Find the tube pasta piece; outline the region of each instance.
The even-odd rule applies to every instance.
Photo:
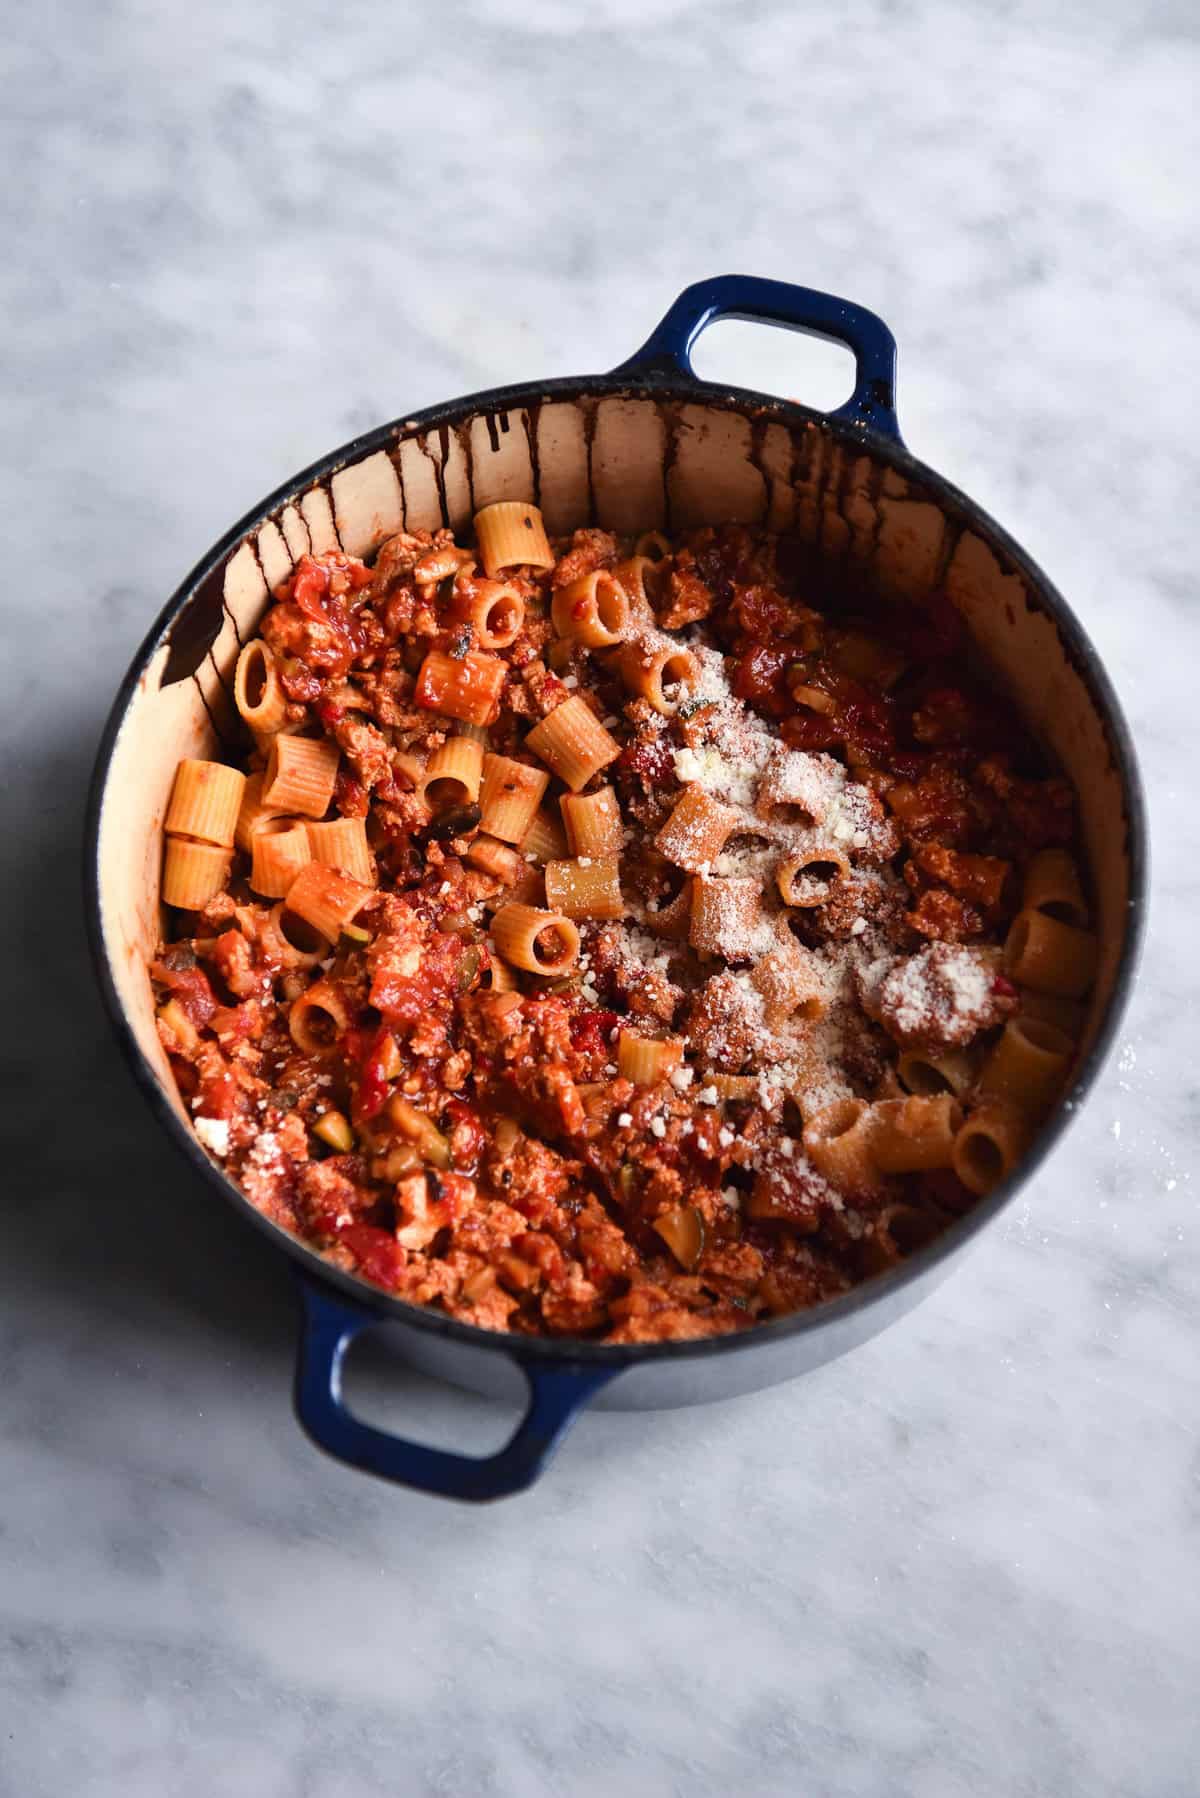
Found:
[[[482,781],[479,791],[480,827],[486,833],[508,843],[520,843],[530,830],[541,799],[549,783],[549,776],[544,769],[500,755],[487,754],[482,757]]]
[[[665,1079],[682,1064],[683,1043],[676,1039],[653,1039],[641,1036],[628,1028],[622,1028],[619,1033],[617,1055],[618,1076],[641,1086],[651,1086]]]
[[[486,748],[488,741],[488,732],[487,727],[460,720],[456,736],[477,742]]]
[[[666,569],[652,558],[643,554],[636,554],[619,565],[612,571],[626,593],[632,616],[643,624],[654,624],[656,611],[666,596]]]
[[[544,908],[545,904],[545,888],[542,870],[526,862],[515,883],[507,891],[505,896],[508,901]]]
[[[866,1194],[878,1191],[884,1183],[875,1152],[878,1121],[873,1107],[860,1098],[836,1100],[805,1120],[802,1139],[806,1153],[813,1166],[841,1192]]]
[[[833,846],[824,844],[797,850],[782,860],[776,872],[776,881],[781,897],[786,905],[797,908],[812,908],[825,904],[848,874],[850,865],[846,856]]]
[[[525,600],[519,589],[513,584],[489,579],[458,582],[449,608],[452,617],[473,627],[475,641],[481,649],[492,650],[509,647],[521,632],[525,618]]]
[[[620,582],[607,570],[595,569],[554,592],[551,607],[552,624],[560,637],[569,639],[591,648],[612,646],[621,641],[628,626],[630,609],[629,600]]]
[[[312,861],[295,879],[286,896],[286,909],[310,925],[331,943],[336,943],[344,926],[352,923],[365,901],[372,896],[372,888],[335,868]]]
[[[815,792],[806,790],[806,783],[802,778],[798,783],[795,771],[798,759],[786,753],[775,753],[770,758],[757,783],[753,810],[761,818],[779,823],[811,828],[817,822],[814,808],[822,803]],[[811,784],[819,790],[820,777]]]
[[[917,1096],[877,1102],[872,1106],[873,1118],[872,1152],[877,1166],[885,1173],[907,1173],[949,1167],[953,1159],[955,1136],[963,1121],[962,1108],[951,1094],[944,1093],[937,1096]]]
[[[1040,912],[1060,922],[1081,930],[1087,928],[1089,915],[1074,857],[1063,848],[1045,848],[1033,856],[1025,872],[1023,887],[1023,908]]]
[[[282,967],[305,972],[316,967],[328,954],[329,945],[324,937],[303,919],[288,912],[284,901],[280,900],[272,909],[262,930],[264,944],[272,950]]]
[[[578,793],[599,770],[617,758],[621,747],[598,719],[581,695],[575,694],[553,710],[525,738],[525,747],[534,753],[574,792]]]
[[[932,1098],[945,1093],[960,1097],[974,1081],[974,1064],[967,1054],[959,1050],[926,1051],[906,1049],[899,1054],[896,1071],[900,1085],[913,1095]]]
[[[332,800],[340,756],[337,746],[323,739],[312,739],[289,734],[279,734],[272,739],[265,770],[262,792],[263,803],[286,813],[317,819],[323,817]]]
[[[434,751],[421,775],[416,791],[433,813],[476,803],[479,798],[485,750],[477,740],[456,734]]]
[[[556,860],[547,863],[545,870],[545,888],[548,907],[572,919],[616,919],[624,916],[625,908],[621,893],[619,861],[613,857]]]
[[[884,1205],[871,1221],[867,1233],[861,1238],[860,1247],[864,1272],[868,1274],[880,1273],[895,1265],[938,1236],[944,1227],[944,1220],[933,1210],[906,1203]]]
[[[690,873],[704,873],[717,858],[740,822],[738,813],[714,798],[700,787],[692,786],[685,790],[655,839],[656,847],[668,861]]]
[[[231,859],[230,851],[219,846],[168,836],[165,847],[161,895],[164,904],[184,910],[199,910],[224,888],[229,874]]]
[[[539,866],[553,859],[562,859],[568,852],[568,844],[566,836],[558,821],[547,810],[538,810],[518,847],[528,862],[531,857]]]
[[[425,774],[425,763],[417,756],[410,751],[394,751],[392,757],[392,774],[399,780],[407,783],[408,789],[416,793]]]
[[[974,1109],[956,1135],[952,1166],[959,1179],[972,1193],[981,1196],[989,1192],[1013,1171],[1024,1152],[1028,1138],[1027,1127],[1018,1110],[998,1100],[992,1099]]]
[[[674,716],[686,691],[695,688],[699,680],[699,665],[690,651],[678,644],[657,642],[648,636],[625,644],[617,654],[616,664],[619,675],[630,692],[644,699],[662,716]]]
[[[579,933],[574,923],[559,913],[520,903],[510,903],[498,910],[492,921],[492,936],[499,954],[515,967],[539,974],[560,976],[570,971],[578,958],[580,943]]]
[[[675,895],[660,905],[657,910],[647,908],[643,921],[647,929],[660,938],[681,942],[687,941],[690,931],[694,881],[689,877]]]
[[[376,865],[367,841],[364,818],[355,816],[339,818],[329,822],[307,824],[307,837],[312,861],[337,869],[368,886],[377,884]]]
[[[335,1046],[337,1040],[349,1026],[350,1016],[345,1000],[336,986],[325,978],[314,983],[292,1003],[288,1017],[288,1027],[293,1040],[302,1051],[319,1056]]]
[[[524,872],[525,865],[516,850],[491,836],[477,835],[472,841],[466,853],[467,862],[508,886],[513,886]]]
[[[1083,1003],[1051,994],[1039,993],[1027,988],[1021,988],[1019,992],[1020,1015],[1053,1025],[1076,1041],[1082,1032],[1086,1016],[1086,1007]]]
[[[778,944],[757,960],[750,974],[751,985],[762,995],[765,1023],[769,1029],[777,1029],[788,1020],[795,1017],[813,1020],[823,1015],[827,1008],[821,965],[813,954],[787,934],[781,934]]]
[[[980,1094],[1007,1101],[1019,1111],[1036,1118],[1048,1110],[1061,1088],[1072,1058],[1074,1045],[1069,1036],[1051,1024],[1030,1018],[1010,1018],[981,1070],[978,1086]]]
[[[715,1073],[707,1076],[705,1083],[713,1087],[723,1102],[755,1100],[759,1097],[760,1083],[757,1075],[731,1075]]]
[[[288,701],[282,685],[275,657],[270,645],[260,638],[247,643],[240,653],[235,668],[234,697],[238,711],[257,739],[271,736],[281,729],[287,718]]]
[[[517,567],[552,568],[555,558],[547,538],[541,512],[537,507],[526,502],[501,501],[488,505],[475,514],[473,523],[480,559],[489,577]]]
[[[282,815],[275,808],[264,803],[262,797],[264,775],[260,772],[249,776],[246,780],[235,828],[235,842],[237,847],[248,854],[252,851],[254,835],[265,823]]]
[[[481,978],[481,988],[497,993],[517,991],[517,980],[515,972],[497,953],[489,957],[488,964]]]
[[[1094,978],[1098,954],[1097,938],[1091,932],[1079,930],[1037,910],[1024,909],[1014,919],[1004,946],[1004,967],[1009,978],[1021,985],[1065,998],[1078,999],[1086,993]]]
[[[414,696],[415,703],[423,708],[460,721],[482,726],[490,725],[498,717],[500,696],[507,667],[497,656],[473,650],[457,658],[439,650],[430,650],[424,658],[418,676]]]
[[[280,818],[265,821],[254,838],[249,883],[255,892],[270,898],[284,898],[298,874],[313,858],[305,822],[301,820]]]
[[[635,549],[635,556],[647,558],[656,563],[669,558],[672,552],[672,547],[668,538],[661,531],[653,530],[641,534],[636,540]]]
[[[245,787],[245,776],[238,770],[213,761],[186,759],[179,762],[164,826],[166,833],[228,849],[232,847]]]
[[[763,922],[761,883],[756,878],[744,877],[717,878],[697,875],[692,881],[689,941],[701,954],[719,956],[728,961],[746,961],[759,951]]]
[[[619,804],[614,788],[607,786],[586,794],[564,794],[560,800],[560,810],[567,841],[572,855],[598,857],[620,855],[623,846],[624,834]]]

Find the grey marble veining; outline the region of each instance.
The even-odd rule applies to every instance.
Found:
[[[1187,1798],[1198,1789],[1200,1308],[1197,1185],[1196,507],[1197,25],[1191,5],[861,3],[842,9],[665,0],[452,0],[415,6],[76,4],[13,13],[3,42],[5,570],[2,618],[6,931],[5,1227],[0,1259],[0,1789],[3,1798],[311,1798],[786,1794],[937,1798]],[[117,1060],[90,985],[76,898],[81,795],[109,696],[153,613],[217,532],[280,479],[362,426],[492,382],[608,367],[627,355],[686,281],[730,268],[843,291],[883,312],[901,340],[900,412],[909,443],[999,515],[1072,598],[1110,662],[1142,747],[1154,823],[1155,901],[1145,971],[1117,1053],[1091,1103],[1021,1204],[921,1311],[870,1346],[802,1382],[706,1411],[586,1418],[532,1495],[477,1515],[393,1491],[321,1461],[288,1412],[294,1318],[288,1271],[176,1163]],[[749,383],[836,401],[837,359],[780,335],[731,327],[705,344],[706,367]],[[483,1444],[505,1420],[393,1367],[370,1390],[428,1433]]]

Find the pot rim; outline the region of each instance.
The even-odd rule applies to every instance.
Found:
[[[622,1367],[743,1352],[831,1327],[927,1276],[962,1250],[1004,1209],[1062,1139],[1106,1061],[1129,1000],[1144,942],[1148,873],[1146,803],[1131,732],[1106,668],[1077,616],[1037,564],[995,520],[965,493],[914,455],[898,438],[787,399],[657,369],[642,377],[624,372],[493,387],[402,416],[361,434],[283,482],[232,526],[189,572],[154,621],[121,682],[100,738],[86,805],[83,881],[87,932],[95,974],[121,1051],[149,1105],[175,1145],[216,1190],[310,1279],[339,1290],[366,1314],[479,1349],[502,1353],[519,1363]],[[104,943],[99,876],[99,841],[105,791],[115,746],[136,690],[151,660],[194,594],[239,544],[288,501],[347,466],[415,434],[536,403],[616,396],[709,406],[794,427],[812,425],[912,478],[951,515],[986,542],[1006,571],[1017,573],[1043,604],[1101,719],[1124,793],[1129,887],[1125,936],[1106,1011],[1069,1089],[1013,1174],[936,1237],[893,1268],[869,1277],[842,1295],[731,1334],[643,1344],[608,1343],[491,1331],[393,1296],[326,1262],[319,1252],[266,1217],[209,1157],[168,1099],[139,1045],[116,989]]]

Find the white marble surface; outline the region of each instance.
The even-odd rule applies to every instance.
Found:
[[[10,17],[3,52],[6,569],[2,600],[7,1032],[4,1243],[0,1258],[0,1789],[3,1798],[367,1798],[382,1795],[845,1794],[855,1798],[1187,1797],[1198,1789],[1200,1330],[1196,1055],[1196,389],[1197,14],[1191,4],[692,4],[687,0],[444,0],[437,6],[76,2]],[[534,1494],[477,1515],[392,1490],[320,1460],[289,1416],[293,1305],[287,1269],[180,1168],[117,1060],[90,985],[76,903],[80,798],[108,697],[153,612],[214,535],[273,484],[359,427],[491,382],[608,367],[626,355],[686,281],[730,268],[790,277],[851,295],[885,314],[902,343],[901,415],[910,444],[996,511],[1071,596],[1110,662],[1140,740],[1155,824],[1156,899],[1146,971],[1112,1065],[1063,1149],[937,1297],[870,1347],[800,1383],[704,1412],[586,1418]],[[779,390],[836,400],[835,360],[775,333],[729,330],[707,366]],[[410,1423],[481,1442],[492,1413],[391,1371]]]

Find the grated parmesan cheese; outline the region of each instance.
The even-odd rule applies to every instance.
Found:
[[[230,1146],[229,1136],[230,1134],[228,1119],[216,1119],[205,1116],[197,1116],[194,1120],[194,1131],[200,1142],[215,1155],[223,1158],[228,1155]]]

